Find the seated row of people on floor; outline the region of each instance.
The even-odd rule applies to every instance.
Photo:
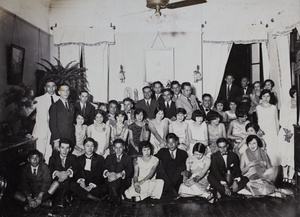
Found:
[[[67,139],[61,139],[59,143],[59,152],[54,152],[49,162],[49,166],[42,161],[42,155],[36,150],[29,151],[28,156],[29,164],[26,165],[22,174],[19,189],[15,194],[15,198],[24,203],[24,209],[28,211],[42,205],[51,205],[50,199],[54,199],[56,206],[63,207],[71,204],[72,199],[71,192],[75,193],[80,199],[90,199],[96,201],[106,198],[115,206],[120,206],[122,199],[129,199],[133,201],[140,201],[146,198],[160,199],[163,194],[169,195],[175,198],[197,196],[206,198],[210,202],[214,202],[225,196],[242,197],[237,193],[245,187],[254,195],[264,195],[274,193],[276,189],[273,183],[276,177],[276,167],[272,167],[267,154],[261,150],[261,140],[255,135],[248,136],[246,142],[248,147],[242,156],[241,164],[237,154],[231,151],[229,140],[220,137],[216,142],[219,150],[210,156],[206,154],[207,146],[199,142],[193,146],[192,155],[188,156],[187,152],[178,148],[180,144],[179,137],[173,133],[169,133],[166,137],[167,145],[154,155],[154,146],[148,141],[142,141],[140,147],[142,155],[133,159],[127,152],[127,143],[121,139],[116,139],[113,143],[114,153],[109,155],[105,159],[96,153],[97,144],[93,138],[84,139],[84,154],[78,157],[72,155],[72,143]]]

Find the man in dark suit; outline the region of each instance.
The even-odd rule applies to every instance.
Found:
[[[144,110],[146,112],[147,116],[147,118],[152,119],[156,118],[155,117],[154,111],[157,106],[158,106],[158,102],[156,100],[152,99],[151,100],[152,91],[150,86],[146,86],[141,90],[143,91],[144,99],[140,100],[136,103],[136,108],[140,108]]]
[[[75,113],[80,113],[84,118],[85,119],[84,124],[88,125],[88,126],[94,123],[95,109],[95,108],[91,103],[87,101],[89,97],[89,93],[85,90],[84,90],[80,92],[79,97],[79,102],[76,102],[75,105]]]
[[[164,183],[164,188],[167,192],[171,193],[174,198],[178,198],[178,190],[180,185],[183,181],[183,177],[181,173],[186,169],[186,160],[188,156],[186,152],[177,148],[179,143],[179,139],[177,135],[173,133],[169,133],[166,137],[167,145],[168,148],[163,148],[159,150],[156,156],[160,161],[160,163],[158,167],[157,176],[158,179],[163,179],[165,184]]]
[[[124,110],[127,115],[127,120],[123,123],[126,123],[128,127],[131,123],[133,123],[135,118],[134,117],[134,102],[131,98],[127,97],[128,98],[124,98],[123,101]]]
[[[59,139],[64,138],[71,140],[72,144],[75,144],[75,138],[74,115],[74,111],[75,113],[74,106],[70,103],[68,102],[68,98],[70,93],[69,86],[65,84],[61,85],[58,92],[60,96],[60,99],[56,102],[50,106],[49,115],[49,125],[51,133],[51,138],[50,142],[53,146],[54,150],[58,150],[59,143]]]
[[[202,96],[202,103],[199,107],[200,111],[204,114],[204,118],[206,118],[207,114],[211,111],[211,107],[212,97],[210,94],[206,93],[205,92]]]
[[[160,105],[164,100],[163,95],[162,97],[163,84],[159,81],[155,81],[154,83],[153,81],[152,88],[153,92],[152,97],[152,99],[156,100]]]
[[[211,161],[210,172],[208,176],[208,180],[211,186],[215,190],[221,195],[221,197],[226,195],[229,196],[238,196],[237,192],[245,187],[249,179],[241,174],[240,164],[239,157],[233,152],[229,150],[229,143],[227,139],[223,138],[218,138],[217,143],[219,150],[215,153],[211,155]],[[228,178],[226,180],[226,176],[231,176]]]
[[[162,107],[165,112],[165,117],[170,119],[171,120],[176,120],[176,106],[174,101],[172,101],[173,93],[171,89],[167,88],[165,89],[163,89],[162,94],[164,101],[162,102],[160,102],[160,107]]]
[[[248,78],[247,77],[243,77],[241,80],[241,84],[242,88],[240,88],[241,96],[240,103],[240,107],[244,109],[248,112],[251,106],[251,101],[250,94],[254,93],[253,92],[253,88],[250,86],[250,82]]]
[[[54,152],[49,161],[49,166],[51,175],[53,180],[57,181],[59,185],[57,191],[58,206],[63,208],[67,205],[71,205],[71,200],[70,196],[69,187],[71,180],[76,176],[78,168],[76,156],[70,154],[72,151],[73,146],[71,141],[70,140],[65,138],[61,138],[59,141],[59,147],[58,152]]]
[[[121,196],[124,196],[124,192],[130,187],[134,171],[132,158],[124,152],[126,143],[121,139],[117,139],[113,141],[113,145],[115,153],[108,156],[105,160],[105,170],[103,173],[104,178],[107,178],[107,182],[109,194],[109,198],[117,208],[121,203]]]
[[[91,138],[86,138],[83,143],[84,145],[84,149],[85,153],[77,158],[78,168],[78,172],[75,178],[75,182],[70,183],[70,189],[77,194],[80,198],[85,199],[90,199],[94,201],[100,201],[99,196],[106,194],[106,189],[103,176],[104,168],[104,158],[97,154],[93,152],[97,147],[95,140]]]
[[[42,202],[47,201],[42,197],[48,190],[50,186],[51,182],[50,171],[47,165],[42,161],[43,157],[41,153],[37,150],[30,150],[27,155],[27,159],[29,163],[24,168],[21,177],[21,181],[19,187],[19,191],[15,192],[14,198],[24,203],[28,203],[24,208],[26,212],[32,208],[35,208],[42,204]]]
[[[233,100],[236,101],[241,98],[241,93],[239,87],[234,84],[233,85],[234,78],[231,74],[227,74],[225,78],[225,83],[221,86],[219,94],[217,99],[220,100],[222,100],[224,103],[224,109],[227,110],[229,109],[229,101]]]

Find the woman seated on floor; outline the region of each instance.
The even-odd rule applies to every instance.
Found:
[[[209,183],[207,179],[208,171],[211,163],[211,159],[205,155],[206,147],[203,143],[196,143],[193,148],[193,155],[187,158],[186,163],[186,171],[182,171],[183,179],[183,183],[180,185],[179,192],[180,197],[191,197],[196,196],[203,197],[209,200],[213,198],[211,193],[207,189]]]
[[[278,167],[272,167],[270,160],[267,154],[260,148],[263,146],[261,141],[257,135],[249,135],[246,140],[246,143],[248,147],[245,152],[241,157],[241,165],[240,163],[242,174],[247,177],[251,180],[247,183],[248,190],[249,189],[253,196],[269,195],[275,192],[275,188],[274,183],[276,178],[278,174]]]
[[[125,197],[134,201],[140,201],[150,197],[154,199],[160,199],[162,194],[164,182],[160,179],[156,179],[156,169],[158,165],[159,161],[157,157],[153,156],[153,147],[151,143],[147,141],[142,141],[140,145],[142,156],[137,158],[136,162],[134,166],[134,176],[132,182],[132,186],[125,191]]]

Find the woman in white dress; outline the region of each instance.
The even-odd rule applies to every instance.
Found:
[[[294,184],[295,180],[293,179],[295,171],[294,164],[294,140],[293,125],[297,123],[297,91],[295,87],[292,87],[289,92],[291,98],[291,102],[287,104],[282,104],[281,109],[281,115],[280,124],[281,128],[278,135],[278,144],[280,147],[280,164],[283,168],[283,181],[288,182]]]
[[[98,147],[96,151],[96,153],[106,158],[106,157],[109,153],[109,147],[110,131],[110,127],[108,124],[104,123],[104,117],[106,117],[106,113],[104,111],[100,110],[98,110],[95,115],[94,124],[88,126],[87,131],[87,136],[92,138],[98,143]]]
[[[158,165],[159,161],[157,157],[153,156],[153,147],[150,142],[146,141],[142,141],[140,146],[141,148],[142,156],[137,158],[136,162],[134,166],[134,176],[132,182],[132,186],[125,191],[126,198],[130,199],[135,202],[143,200],[146,198],[150,197],[153,199],[160,199],[163,191],[164,181],[160,179],[156,179],[156,169]]]
[[[154,112],[155,115],[155,119],[149,120],[149,128],[151,132],[150,138],[150,142],[154,147],[154,154],[155,154],[162,148],[166,146],[165,136],[167,135],[168,131],[168,122],[164,117],[164,112],[163,108],[159,107],[157,107]]]
[[[263,90],[262,90],[260,95],[261,101],[262,99],[261,104],[256,107],[256,110],[258,119],[258,123],[261,129],[264,133],[263,139],[265,140],[267,153],[270,159],[273,166],[277,166],[279,164],[278,149],[277,140],[278,130],[279,132],[278,114],[277,109],[275,105],[270,104],[271,92],[270,90],[265,89]]]
[[[188,130],[189,135],[190,147],[188,151],[188,155],[191,156],[193,155],[193,148],[195,144],[199,142],[205,145],[206,147],[208,144],[208,136],[207,125],[205,121],[204,120],[204,113],[203,113],[199,110],[195,110],[192,114],[192,118],[193,122],[190,122],[189,127],[189,132]]]
[[[211,163],[211,159],[205,155],[206,145],[200,143],[196,143],[193,148],[193,156],[188,157],[186,161],[186,171],[182,172],[183,178],[183,183],[180,185],[179,192],[180,197],[191,197],[196,196],[203,197],[209,200],[213,198],[212,194],[208,190],[209,183],[207,179],[208,173],[209,168]]]
[[[87,131],[87,125],[84,125],[84,117],[79,113],[78,113],[75,115],[76,119],[75,130],[76,144],[72,153],[73,154],[76,156],[80,156],[80,155],[84,154],[84,147],[83,142],[86,137]]]

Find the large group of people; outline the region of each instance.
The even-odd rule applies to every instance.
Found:
[[[36,98],[36,123],[32,135],[37,138],[36,149],[28,152],[28,164],[21,176],[20,186],[14,197],[24,203],[24,209],[29,210],[42,205],[51,205],[50,199],[54,199],[58,207],[64,207],[71,204],[73,194],[80,198],[93,200],[108,199],[114,206],[119,206],[122,200],[127,199],[138,202],[147,198],[160,199],[163,194],[170,195],[174,198],[200,196],[213,203],[224,197],[241,197],[241,191],[245,191],[254,196],[270,195],[283,196],[285,192],[276,188],[274,184],[278,173],[278,166],[283,166],[283,181],[294,183],[293,126],[296,122],[296,89],[292,87],[290,91],[291,100],[289,104],[282,104],[280,112],[285,112],[284,119],[278,119],[278,101],[276,92],[272,90],[274,83],[270,78],[262,83],[257,81],[251,85],[249,79],[245,77],[241,79],[241,89],[233,83],[234,77],[228,73],[213,106],[213,97],[208,93],[204,93],[200,102],[192,93],[192,85],[188,82],[171,81],[170,87],[164,88],[162,82],[156,81],[150,86],[142,87],[143,99],[135,102],[132,98],[125,98],[121,103],[115,100],[94,104],[88,101],[89,93],[84,90],[80,92],[78,102],[73,103],[68,101],[70,90],[68,85],[64,84],[59,87],[56,94],[56,84],[50,80],[46,81],[44,95]]]

